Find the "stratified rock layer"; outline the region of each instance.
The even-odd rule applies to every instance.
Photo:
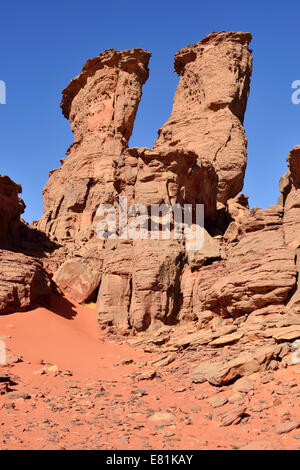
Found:
[[[128,148],[116,163],[114,183],[118,191],[118,196],[127,196],[128,204],[137,203],[143,204],[150,208],[151,204],[165,204],[169,206],[178,204],[182,207],[186,204],[190,204],[194,207],[198,204],[204,204],[204,216],[206,220],[213,219],[216,214],[217,176],[213,166],[208,160],[199,158],[194,152],[175,147],[159,150],[144,148]]]
[[[26,310],[37,305],[47,304],[51,291],[51,285],[50,280],[43,267],[42,263],[32,257],[19,253],[7,250],[0,250],[0,314],[5,314],[13,312]]]
[[[68,151],[68,158],[61,161],[62,167],[50,173],[50,178],[44,189],[44,214],[37,227],[42,230],[54,240],[73,243],[77,241],[81,244],[95,235],[95,227],[94,220],[96,211],[100,203],[113,203],[115,199],[114,176],[114,161],[127,147],[141,95],[142,86],[148,77],[148,64],[151,54],[143,49],[136,49],[119,52],[112,49],[104,52],[94,59],[88,60],[78,77],[72,80],[64,91],[61,106],[63,113],[69,120],[74,136],[74,142]]]
[[[141,94],[142,87],[148,76],[148,64],[150,53],[141,49],[134,49],[129,51],[107,51],[88,61],[79,76],[72,80],[64,91],[61,105],[64,115],[69,118],[75,141],[68,152],[68,158],[62,160],[62,167],[52,172],[44,191],[44,214],[38,225],[51,239],[67,246],[69,251],[62,254],[62,261],[78,257],[92,269],[98,271],[101,282],[98,298],[99,319],[104,322],[113,322],[119,327],[140,330],[162,323],[174,320],[179,309],[180,281],[181,272],[186,255],[184,244],[180,241],[166,242],[147,240],[135,243],[131,240],[118,243],[97,240],[96,231],[98,221],[97,210],[101,203],[110,203],[118,210],[119,196],[127,197],[128,207],[132,204],[143,204],[149,209],[152,204],[181,205],[190,204],[194,207],[198,204],[204,204],[206,220],[214,220],[216,210],[218,177],[211,162],[192,151],[177,147],[154,150],[143,148],[127,148]],[[61,289],[75,300],[85,300],[69,278],[70,287],[65,280],[71,276],[64,264],[54,278]],[[81,285],[82,278],[81,273],[78,278]],[[202,254],[202,263],[207,258]],[[84,291],[89,292],[87,284]]]
[[[60,169],[52,171],[44,192],[45,212],[37,227],[63,246],[47,262],[54,275],[54,280],[67,295],[77,301],[85,301],[98,290],[97,306],[100,323],[113,325],[122,331],[158,330],[165,325],[196,321],[200,331],[194,334],[197,344],[209,343],[216,348],[242,341],[246,333],[231,326],[216,336],[213,323],[225,320],[237,321],[265,308],[285,308],[294,322],[293,314],[299,302],[298,278],[299,274],[298,234],[299,148],[294,148],[288,156],[289,170],[280,183],[282,194],[279,204],[264,210],[259,208],[249,209],[247,196],[238,192],[242,189],[247,153],[243,121],[249,90],[252,62],[249,33],[235,32],[211,33],[199,43],[180,50],[175,57],[175,70],[180,76],[171,116],[163,127],[153,148],[127,148],[144,83],[148,76],[149,52],[141,49],[122,51],[109,50],[88,61],[81,72],[64,90],[61,106],[63,113],[70,121],[74,141]],[[205,226],[203,246],[191,252],[187,238],[177,239],[174,216],[169,222],[162,216],[156,219],[156,228],[147,224],[148,239],[132,238],[118,226],[122,216],[122,200],[126,199],[127,207],[143,205],[148,214],[152,204],[179,207],[187,212],[186,203],[194,208],[203,203]],[[97,210],[101,203],[108,203],[115,209],[117,230],[113,239],[97,238],[101,216]],[[170,230],[170,239],[153,238],[153,233],[159,227]],[[128,223],[132,222],[136,214],[127,214]],[[211,325],[211,331],[206,332],[207,325]],[[181,347],[186,347],[184,338]]]
[[[286,187],[281,189],[284,193],[284,198],[283,202],[284,206],[284,213],[283,224],[285,240],[288,245],[294,248],[298,248],[300,245],[300,146],[296,146],[289,152],[287,159],[289,169],[287,173],[286,172],[287,183]]]
[[[218,192],[218,200],[223,203],[235,196],[242,189],[247,157],[246,147],[247,143],[245,133],[242,125],[248,97],[252,63],[251,52],[248,47],[252,37],[250,33],[238,32],[224,32],[220,33],[212,33],[196,44],[184,48],[176,53],[174,67],[175,71],[181,77],[175,95],[172,113],[169,119],[159,131],[159,136],[155,144],[155,149],[160,149],[166,146],[179,146],[196,152],[200,158],[205,158],[212,162],[219,177]]]
[[[4,314],[19,311],[25,310],[38,304],[46,302],[49,298],[51,291],[51,285],[50,280],[41,262],[34,257],[28,256],[22,253],[22,231],[26,226],[20,221],[20,215],[24,212],[25,204],[18,194],[22,192],[22,186],[11,180],[8,176],[0,175],[0,215],[1,219],[0,230],[0,260],[0,314]]]
[[[265,210],[258,208],[252,210],[249,217],[242,227],[242,232],[239,238],[239,242],[228,251],[228,257],[223,268],[218,271],[218,277],[213,266],[207,268],[206,273],[199,273],[198,293],[202,308],[213,310],[223,316],[239,316],[270,304],[284,303],[287,299],[289,294],[296,284],[295,251],[285,244],[282,223],[282,206],[272,206]],[[215,281],[210,282],[214,277]]]

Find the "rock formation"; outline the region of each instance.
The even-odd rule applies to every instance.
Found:
[[[0,314],[5,314],[13,312],[26,310],[38,305],[46,305],[49,300],[51,289],[51,285],[50,280],[43,267],[42,262],[30,256],[27,256],[23,253],[6,250],[0,250]]]
[[[252,209],[246,222],[240,228],[241,232],[238,243],[228,247],[227,258],[223,263],[215,263],[202,269],[195,280],[195,289],[193,293],[196,298],[196,305],[202,309],[215,311],[220,316],[240,316],[271,304],[284,303],[288,298],[289,294],[296,284],[295,250],[285,245],[282,224],[282,206],[272,206],[268,209],[264,210],[257,208]]]
[[[300,268],[300,146],[296,146],[289,152],[287,159],[289,169],[281,180],[280,188],[282,192],[280,200],[284,205],[283,228],[285,242],[291,249],[295,250],[295,260],[298,280],[299,280]],[[294,292],[288,304],[290,308],[300,313],[300,292],[299,281],[297,287],[295,287]],[[286,184],[282,185],[282,180],[286,180]]]
[[[175,349],[209,344],[213,348],[256,340],[261,347],[296,339],[299,332],[296,314],[300,310],[299,279],[299,157],[299,147],[295,147],[288,156],[289,169],[280,182],[281,195],[278,204],[264,210],[259,208],[248,209],[248,196],[241,193],[246,162],[246,137],[242,126],[249,90],[252,63],[249,33],[222,32],[211,34],[195,45],[184,48],[175,55],[175,70],[180,76],[171,116],[162,128],[153,148],[127,148],[143,87],[148,77],[149,52],[141,49],[122,51],[108,50],[87,62],[81,72],[64,90],[61,106],[64,116],[69,119],[75,138],[60,168],[51,172],[49,180],[44,189],[44,215],[35,225],[35,232],[26,231],[27,243],[21,229],[22,247],[27,246],[27,253],[2,252],[2,260],[10,260],[12,266],[22,262],[23,273],[19,284],[17,276],[10,274],[5,262],[2,312],[31,305],[31,286],[37,282],[42,297],[47,295],[50,281],[42,276],[46,268],[61,292],[75,302],[96,301],[99,322],[123,332],[149,331],[158,343]],[[204,241],[201,248],[191,251],[186,235],[182,238],[176,236],[178,228],[174,216],[176,207],[188,212],[188,205],[194,209],[199,203],[204,205]],[[18,221],[24,205],[18,197],[19,187],[5,179],[0,181],[0,196],[10,198],[3,206],[5,223],[0,236],[5,239],[8,233],[18,234]],[[154,225],[144,225],[148,238],[130,237],[127,232],[142,204],[148,216],[152,204],[174,208],[173,214],[157,214]],[[29,261],[18,256],[28,256],[28,239],[42,234],[57,244],[50,253],[44,240],[44,255]],[[103,222],[104,213],[98,211],[100,204],[109,204],[113,211],[110,222],[116,225],[116,233],[111,237],[99,239],[99,228]],[[257,368],[273,366],[284,357],[272,348],[270,354],[256,361]],[[123,217],[122,204],[126,198],[127,207],[134,207],[134,213],[127,213],[128,225],[126,229],[120,225]],[[169,230],[170,236],[167,240],[155,232],[162,227]],[[194,333],[181,336],[180,329],[190,324]],[[194,216],[192,222],[194,229],[199,223]],[[16,285],[25,287],[21,294]]]
[[[287,158],[289,168],[285,176],[287,180],[287,185],[281,190],[283,191],[281,200],[284,207],[284,212],[283,225],[285,242],[289,247],[297,249],[300,245],[300,210],[299,212],[300,204],[300,146],[295,146],[290,152]]]
[[[63,264],[54,279],[65,293],[72,291],[73,298],[85,300],[82,296],[82,276],[86,269],[98,272],[101,279],[97,302],[100,322],[114,323],[118,328],[140,330],[155,328],[164,323],[175,323],[182,317],[180,311],[184,302],[181,287],[185,271],[198,269],[209,259],[221,259],[220,242],[205,231],[205,246],[198,252],[187,252],[184,240],[99,240],[96,235],[98,206],[102,203],[109,203],[119,210],[119,196],[126,197],[129,204],[144,204],[149,211],[151,204],[186,205],[205,204],[204,218],[208,227],[215,227],[218,205],[236,196],[241,188],[246,164],[246,140],[242,125],[249,89],[251,70],[250,33],[212,33],[194,46],[189,46],[175,55],[175,71],[182,75],[175,98],[172,116],[162,130],[153,150],[145,148],[127,148],[141,94],[142,86],[148,77],[149,52],[139,49],[120,51],[108,50],[93,59],[88,60],[81,72],[64,90],[61,106],[64,116],[68,118],[74,135],[74,142],[68,151],[60,169],[52,171],[44,192],[44,215],[36,227],[66,248],[58,250],[56,260],[77,260],[72,265],[72,288],[68,289],[62,280],[70,277],[69,268]],[[227,220],[235,221],[228,211]],[[53,273],[58,266],[54,261],[52,267]],[[83,289],[87,297],[91,290]],[[78,273],[74,272],[73,266],[78,266]],[[170,231],[174,234],[172,222]]]
[[[22,253],[21,239],[22,229],[22,223],[19,216],[24,212],[25,206],[24,201],[17,195],[22,192],[21,186],[12,181],[8,176],[0,175],[0,213],[1,217],[0,242],[0,263],[0,314],[8,313],[27,309],[41,303],[45,303],[49,297],[51,290],[50,280],[44,269],[41,261],[35,258]]]
[[[201,352],[201,360],[190,376],[193,383],[207,381],[216,386],[227,384],[242,376],[274,369],[299,362],[299,350],[291,351],[300,336],[300,291],[299,287],[300,261],[300,145],[293,148],[288,156],[288,170],[280,181],[280,197],[277,204],[263,210],[258,207],[249,209],[248,196],[241,193],[247,157],[243,120],[249,91],[252,63],[249,32],[211,33],[197,44],[181,49],[175,56],[175,70],[180,76],[171,116],[159,132],[153,148],[127,148],[143,86],[148,77],[150,53],[141,49],[121,51],[108,50],[86,63],[81,72],[64,90],[61,106],[64,116],[69,119],[75,139],[60,167],[50,173],[50,178],[44,189],[44,216],[30,228],[20,218],[25,206],[19,195],[21,188],[7,177],[0,176],[0,212],[3,222],[0,232],[0,314],[27,309],[48,299],[52,288],[58,296],[63,293],[71,302],[96,302],[99,323],[123,333],[147,332],[127,341],[150,352],[159,345],[161,353],[166,353],[160,364],[167,365],[175,359],[169,352],[188,350]],[[200,204],[204,205],[203,245],[192,250],[181,220],[176,220],[176,209],[180,210],[182,216],[192,212],[192,229],[200,226],[194,211]],[[244,415],[245,406],[237,406],[236,412],[222,417],[225,426]],[[149,216],[154,203],[159,211],[151,220],[137,223],[136,216]],[[100,231],[105,225],[112,236],[100,237]],[[141,380],[154,377],[151,370],[141,374]],[[99,211],[100,204],[110,204],[108,213],[103,212]],[[129,234],[138,227],[135,238]]]
[[[247,142],[243,127],[243,122],[249,91],[250,79],[252,68],[252,57],[248,46],[252,38],[250,33],[230,32],[212,33],[196,44],[183,48],[175,54],[174,70],[181,77],[175,95],[172,113],[169,119],[159,131],[159,136],[155,144],[155,149],[160,149],[166,146],[179,146],[196,152],[200,158],[204,157],[213,163],[219,178],[218,189],[218,201],[225,203],[228,199],[237,195],[242,190],[247,156],[246,146]]]
[[[141,49],[136,49],[119,52],[111,49],[106,51],[95,58],[88,60],[78,77],[72,80],[63,92],[61,107],[65,117],[69,119],[75,140],[67,152],[68,158],[61,161],[62,167],[50,173],[50,178],[44,189],[44,214],[37,227],[42,230],[54,240],[65,243],[77,241],[82,244],[96,234],[94,220],[96,211],[100,203],[113,203],[115,199],[114,177],[115,161],[127,147],[141,95],[142,86],[148,78],[148,65],[150,53]]]
[[[147,79],[150,53],[141,49],[121,51],[108,50],[87,62],[81,72],[64,90],[61,106],[64,116],[69,119],[74,139],[60,168],[51,172],[44,190],[44,216],[30,226],[20,218],[25,206],[19,195],[23,188],[0,174],[0,319],[0,407],[5,411],[7,422],[2,443],[5,449],[12,443],[23,448],[37,442],[44,449],[50,446],[78,447],[78,432],[68,432],[89,420],[79,444],[87,447],[131,448],[141,436],[146,447],[158,444],[208,449],[210,439],[217,448],[252,449],[286,448],[300,435],[285,435],[300,428],[299,413],[294,400],[299,396],[300,326],[300,146],[295,147],[287,154],[288,169],[279,182],[279,201],[266,209],[249,207],[248,196],[241,192],[246,164],[246,142],[243,121],[249,90],[251,68],[250,33],[222,32],[211,34],[198,43],[180,50],[175,56],[175,70],[180,76],[171,116],[162,128],[153,148],[127,148],[144,83]],[[45,304],[46,308],[15,316],[10,324],[3,315],[30,309]],[[24,427],[24,413],[31,409],[34,420]],[[219,426],[233,426],[227,441]],[[196,231],[201,226],[201,243],[195,248]],[[189,215],[194,240],[190,240],[186,219]],[[45,411],[49,417],[41,428],[40,417]],[[204,213],[198,220],[195,209],[204,206]],[[277,441],[255,441],[260,434],[269,438]],[[119,421],[123,412],[131,419]],[[18,376],[12,375],[11,368],[16,366]],[[204,432],[204,441],[199,434],[199,425]],[[97,333],[96,315],[102,335]]]

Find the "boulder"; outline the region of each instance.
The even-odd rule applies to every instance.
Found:
[[[100,322],[111,323],[122,329],[127,329],[131,327],[138,331],[144,330],[150,327],[155,329],[166,323],[175,321],[180,307],[180,279],[185,253],[181,240],[164,240],[159,243],[155,240],[136,240],[132,243],[126,241],[111,241],[109,245],[112,250],[108,250],[104,265],[102,279],[98,296],[98,313]]]
[[[198,269],[208,261],[214,261],[220,259],[221,253],[220,242],[216,239],[210,236],[208,232],[204,228],[204,242],[202,248],[198,250],[191,250],[187,251],[187,260],[188,264],[192,270]]]
[[[222,266],[208,267],[200,272],[195,282],[202,309],[212,310],[223,316],[231,316],[236,317],[271,304],[281,304],[285,302],[296,285],[296,277],[295,254],[294,250],[285,244],[284,235],[282,227],[282,206],[272,206],[265,210],[258,208],[253,208],[243,227],[239,242],[229,250],[227,262]]]
[[[244,352],[235,358],[229,361],[212,363],[211,361],[201,363],[192,371],[191,376],[193,383],[201,383],[207,381],[213,385],[220,386],[230,383],[240,377],[250,375],[256,372],[269,370],[267,369],[272,360],[281,360],[282,355],[285,351],[284,347],[279,345],[267,345]]]
[[[230,198],[235,197],[242,188],[247,156],[247,142],[243,127],[243,120],[248,97],[252,64],[251,52],[248,47],[252,37],[250,33],[244,32],[223,32],[210,34],[196,44],[185,47],[175,54],[174,70],[180,77],[179,84],[175,93],[172,113],[168,120],[158,132],[158,138],[154,145],[155,149],[173,146],[179,146],[195,152],[201,157],[209,159],[215,167],[219,178],[218,189],[218,201],[225,203]]]
[[[38,305],[47,305],[51,291],[51,282],[43,267],[41,262],[34,258],[21,253],[5,250],[0,250],[0,314],[4,314],[26,310]]]
[[[82,261],[76,259],[72,259],[64,262],[55,273],[53,277],[53,280],[65,295],[69,298],[79,303],[89,300],[91,296],[95,291],[99,285],[100,279],[100,273],[91,269],[91,268]]]
[[[245,405],[241,404],[233,407],[228,410],[227,410],[219,415],[221,422],[223,426],[228,426],[232,424],[237,424],[245,413],[247,408]]]

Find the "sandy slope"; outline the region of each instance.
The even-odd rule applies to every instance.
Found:
[[[22,357],[23,361],[0,368],[0,373],[5,372],[15,377],[15,384],[9,390],[29,393],[30,399],[18,398],[9,392],[0,396],[0,449],[216,449],[221,448],[300,449],[300,406],[299,365],[265,374],[252,374],[253,390],[242,396],[242,401],[213,408],[211,399],[217,397],[232,398],[232,386],[216,388],[208,384],[192,384],[189,373],[199,360],[198,353],[185,351],[177,354],[174,361],[162,368],[150,363],[159,357],[159,346],[157,354],[133,349],[122,340],[97,329],[95,309],[72,304],[65,299],[54,298],[50,310],[39,308],[30,312],[14,314],[0,317],[0,338],[8,334],[11,338],[5,340],[8,352]],[[236,406],[244,406],[246,410],[241,419],[226,427],[222,423],[221,414],[234,411]]]

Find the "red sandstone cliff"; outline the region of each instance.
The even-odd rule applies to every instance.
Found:
[[[158,149],[168,146],[180,146],[193,151],[212,162],[219,177],[218,190],[218,201],[224,203],[242,190],[247,158],[247,142],[243,126],[243,121],[249,92],[250,78],[252,70],[252,62],[251,51],[248,46],[252,38],[250,33],[238,32],[224,32],[220,33],[212,33],[194,45],[187,46],[175,54],[174,70],[181,77],[175,94],[173,108],[170,118],[159,131],[159,136],[154,147]]]

